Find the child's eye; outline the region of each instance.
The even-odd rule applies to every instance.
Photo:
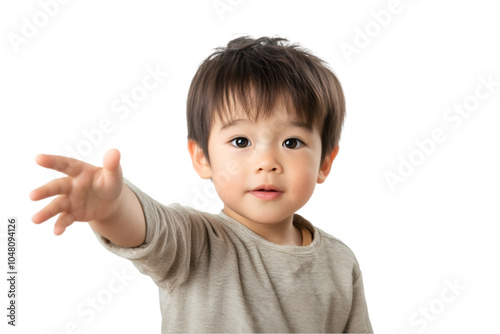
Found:
[[[300,140],[296,138],[288,138],[290,139],[286,139],[283,143],[283,146],[290,149],[295,149],[300,147],[304,145],[304,143]]]
[[[248,146],[249,146],[250,143],[248,139],[243,137],[237,137],[231,141],[232,145],[239,148],[244,148]]]

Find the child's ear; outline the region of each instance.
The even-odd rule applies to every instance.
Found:
[[[188,150],[190,154],[192,161],[193,166],[196,171],[201,178],[206,179],[211,179],[211,168],[206,157],[201,148],[195,141],[189,139],[188,144]]]
[[[317,180],[317,183],[320,184],[324,182],[329,174],[330,173],[332,164],[339,150],[339,146],[337,145],[332,151],[330,155],[325,156],[325,158],[320,168]]]

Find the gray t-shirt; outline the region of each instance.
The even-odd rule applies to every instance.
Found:
[[[214,215],[176,204],[166,206],[157,202],[127,181],[142,205],[147,224],[146,239],[143,245],[133,248],[118,247],[105,238],[98,236],[103,245],[113,253],[131,260],[142,273],[150,276],[159,287],[162,318],[162,333],[175,332],[323,332],[337,333],[344,332],[368,333],[372,331],[364,295],[362,277],[357,260],[352,252],[344,243],[312,225],[298,214],[294,214],[294,225],[311,230],[313,237],[312,243],[306,247],[277,245],[266,240],[245,226],[222,212]]]

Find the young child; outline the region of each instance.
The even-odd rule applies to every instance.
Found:
[[[122,177],[119,152],[114,149],[106,152],[102,169],[68,157],[40,155],[35,159],[38,165],[65,173],[67,177],[52,181],[30,193],[32,201],[57,195],[53,201],[32,217],[34,223],[41,223],[58,214],[53,233],[59,235],[75,221],[87,221],[105,247],[116,254],[131,260],[142,273],[150,276],[159,288],[163,332],[372,332],[364,295],[361,271],[353,253],[345,244],[316,227],[295,212],[308,202],[317,184],[326,180],[337,151],[345,110],[344,96],[339,81],[323,61],[296,45],[290,45],[286,39],[241,37],[231,41],[225,48],[219,48],[202,63],[192,81],[187,101],[188,149],[195,170],[203,179],[211,179],[224,205],[219,214],[210,214],[176,204],[166,206],[158,203]]]

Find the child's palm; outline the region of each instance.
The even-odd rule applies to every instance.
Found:
[[[33,216],[33,222],[41,223],[59,214],[54,229],[55,234],[62,234],[67,226],[71,225],[75,221],[104,220],[112,215],[117,206],[117,201],[123,186],[122,172],[119,164],[120,156],[118,150],[110,150],[105,154],[103,169],[77,160],[61,156],[39,155],[36,160],[39,165],[65,173],[67,177],[53,180],[43,186],[32,191],[30,195],[31,199],[38,200],[58,195],[54,200]]]

